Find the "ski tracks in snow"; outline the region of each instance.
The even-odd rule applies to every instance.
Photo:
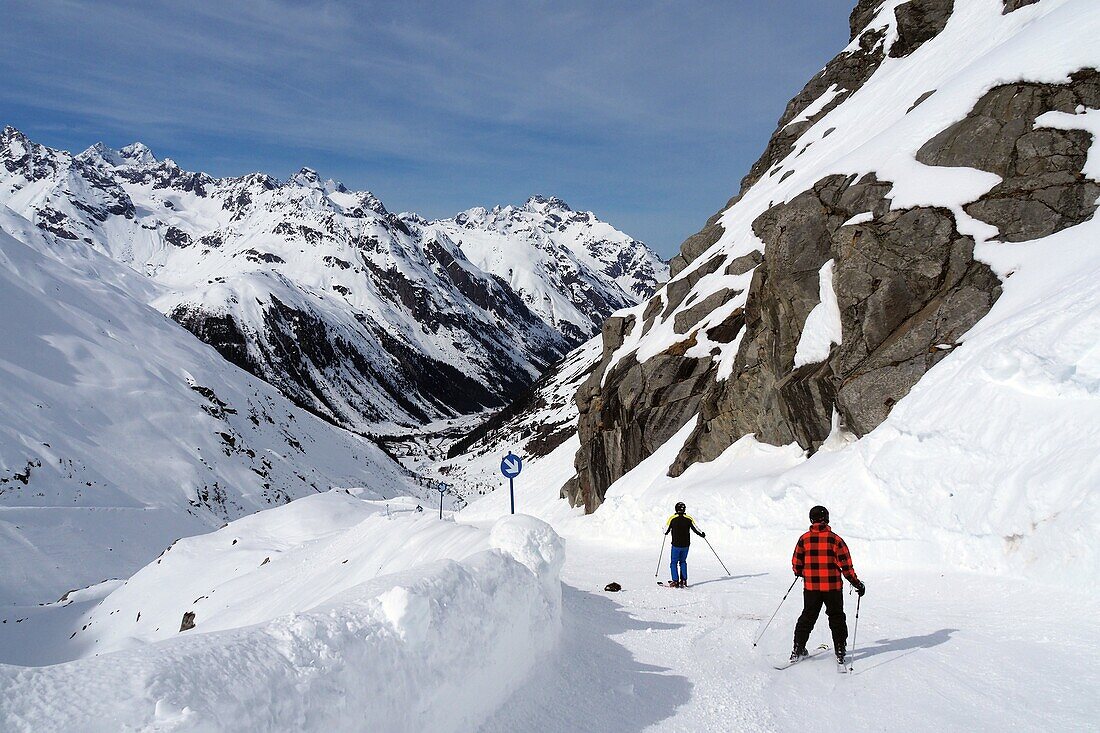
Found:
[[[1092,620],[1100,613],[1100,601],[1083,596],[1063,596],[1051,604],[1049,590],[1027,581],[963,574],[942,575],[928,571],[887,572],[865,567],[869,591],[863,602],[852,673],[838,676],[831,652],[778,672],[770,665],[789,654],[794,622],[801,610],[801,594],[792,592],[755,651],[751,645],[789,583],[784,560],[729,564],[734,576],[726,578],[714,558],[697,551],[689,559],[694,586],[683,590],[655,586],[652,557],[636,551],[606,549],[572,538],[566,552],[563,641],[552,662],[540,669],[482,729],[486,731],[770,731],[808,729],[860,731],[996,729],[1031,730],[1088,730],[1100,709],[1093,692],[1100,684],[1096,663],[1080,652],[1100,647],[1100,630]],[[832,644],[823,611],[809,643]],[[855,595],[844,596],[850,634],[854,625]],[[610,580],[622,584],[622,593],[606,593],[601,590]]]

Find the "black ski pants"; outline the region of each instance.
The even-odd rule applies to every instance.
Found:
[[[843,594],[842,590],[830,591],[822,591],[804,590],[804,610],[796,623],[794,637],[794,646],[800,648],[805,646],[820,614],[821,609],[824,604],[828,618],[833,640],[834,650],[846,649],[847,630],[845,614],[843,608]]]

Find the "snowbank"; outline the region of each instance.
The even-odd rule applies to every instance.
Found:
[[[320,730],[450,731],[473,729],[503,702],[558,642],[561,620],[560,570],[564,560],[563,543],[546,523],[523,515],[502,519],[488,532],[410,512],[387,513],[385,505],[331,492],[247,517],[211,534],[182,541],[81,618],[83,640],[68,650],[81,658],[47,667],[0,666],[0,728],[7,730]],[[195,612],[193,629],[178,631],[186,611]]]

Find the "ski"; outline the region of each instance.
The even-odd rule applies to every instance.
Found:
[[[670,582],[664,581],[657,581],[657,585],[662,587],[671,588],[681,588],[682,586],[675,586],[671,585]],[[684,586],[682,587],[691,587],[689,586]]]
[[[821,645],[810,651],[808,655],[792,662],[787,660],[782,663],[771,665],[777,670],[784,670],[802,661],[816,657],[823,653],[830,651],[830,647],[827,645]]]

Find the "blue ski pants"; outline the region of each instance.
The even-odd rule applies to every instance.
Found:
[[[687,558],[690,547],[683,547],[671,546],[671,579],[674,581],[687,581]]]

